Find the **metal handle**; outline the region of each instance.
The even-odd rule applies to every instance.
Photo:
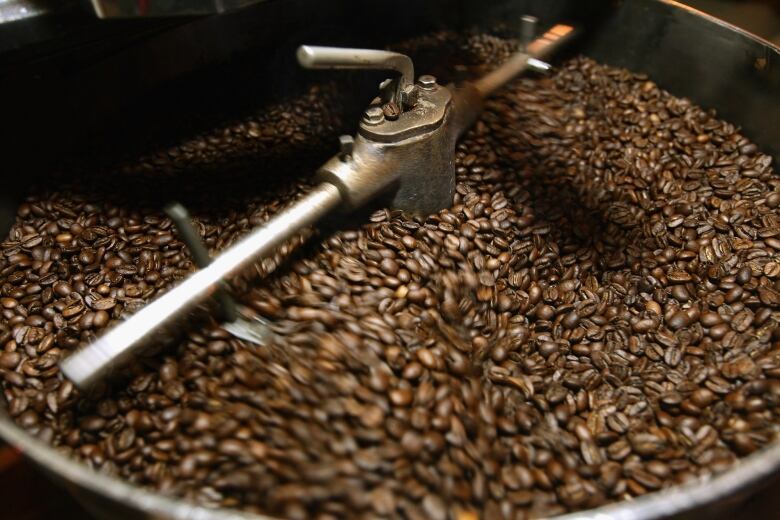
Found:
[[[153,17],[190,16],[222,13],[257,3],[262,0],[197,0],[175,1],[156,1],[144,2],[137,0],[92,0],[92,4],[96,13],[100,18]]]
[[[301,45],[297,51],[297,58],[300,65],[310,69],[366,69],[391,70],[400,73],[401,79],[401,89],[406,85],[414,83],[414,68],[412,60],[408,56],[394,52],[379,50],[317,46]]]
[[[123,362],[153,337],[153,332],[171,322],[179,315],[188,311],[218,289],[221,281],[245,267],[256,258],[268,254],[299,230],[314,223],[341,202],[341,196],[337,187],[329,183],[322,183],[304,198],[286,209],[215,258],[212,263],[147,305],[89,345],[66,358],[61,364],[62,373],[79,387],[86,387],[104,376],[116,365]]]

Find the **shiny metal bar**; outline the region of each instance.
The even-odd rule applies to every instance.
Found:
[[[186,245],[194,262],[195,266],[202,269],[208,266],[211,262],[210,256],[198,233],[192,224],[190,214],[183,205],[179,203],[172,203],[164,208],[165,212],[174,223],[179,236]],[[215,292],[214,297],[219,305],[220,318],[225,321],[230,322],[235,321],[238,316],[236,305],[232,298],[228,293],[225,287],[220,287]]]
[[[473,83],[476,89],[482,97],[487,97],[528,68],[544,72],[551,67],[540,60],[553,52],[571,38],[574,33],[574,28],[566,25],[556,25],[528,46],[526,51],[516,53],[498,68]]]
[[[110,330],[96,341],[65,359],[61,364],[61,371],[78,387],[85,387],[104,376],[116,365],[123,362],[153,337],[153,332],[171,322],[178,316],[190,310],[218,289],[222,280],[236,273],[260,256],[268,254],[299,230],[314,223],[338,205],[341,201],[341,196],[337,187],[329,183],[322,183],[304,198],[287,208],[215,258],[210,265],[198,271],[178,285],[144,307],[125,321]]]
[[[12,22],[26,19],[46,14],[51,11],[51,6],[44,6],[39,3],[29,0],[0,0],[0,24],[8,22]]]
[[[150,17],[169,17],[218,14],[258,3],[264,0],[168,0],[164,1],[154,0],[150,1],[128,0],[91,0],[95,13],[101,18],[127,18]]]
[[[401,75],[401,89],[405,84],[414,84],[414,68],[412,60],[407,56],[393,52],[381,50],[329,47],[303,45],[298,48],[297,57],[300,66],[311,69],[370,69],[398,71]]]

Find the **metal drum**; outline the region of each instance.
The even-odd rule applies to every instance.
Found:
[[[102,116],[110,114],[120,96],[115,88],[143,70],[143,79],[132,82],[138,96],[175,77],[229,57],[233,52],[263,50],[260,60],[282,78],[295,66],[293,60],[278,60],[279,55],[306,38],[305,32],[285,36],[291,28],[305,27],[309,20],[319,20],[330,34],[346,34],[353,45],[378,44],[442,27],[456,29],[476,25],[488,27],[496,20],[517,19],[528,13],[538,16],[542,27],[563,19],[583,27],[582,36],[569,52],[584,54],[604,63],[645,73],[663,88],[707,108],[715,108],[722,117],[742,127],[743,133],[776,159],[780,156],[780,49],[737,28],[669,0],[628,0],[613,2],[582,2],[578,0],[462,2],[443,0],[428,3],[375,1],[369,6],[347,1],[323,2],[300,0],[265,2],[235,14],[142,26],[121,25],[123,39],[140,32],[136,43],[95,68],[57,78],[57,90],[36,106],[32,101],[24,107],[36,115],[57,106],[61,121],[69,121],[71,131],[85,124],[99,128]],[[23,452],[49,475],[69,489],[90,511],[103,518],[208,519],[257,519],[261,516],[229,510],[208,509],[162,496],[100,474],[64,456],[24,432],[5,414],[0,412],[0,436]],[[722,513],[769,482],[780,470],[780,445],[776,444],[739,461],[734,467],[717,477],[657,492],[635,499],[561,517],[569,519],[600,518],[623,519],[706,518],[715,512]],[[69,116],[68,105],[81,106],[90,98],[102,112],[88,122]],[[12,192],[0,196],[0,227],[5,234],[16,208]],[[83,46],[41,61],[41,68],[72,59],[83,51]],[[58,146],[70,146],[68,139],[58,139]],[[374,13],[395,13],[385,20]],[[189,42],[183,59],[181,42]],[[76,87],[87,83],[90,88],[86,92]],[[109,40],[101,48],[112,48]],[[155,55],[155,62],[143,61]]]

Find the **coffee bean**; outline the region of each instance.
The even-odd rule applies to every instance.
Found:
[[[108,297],[110,298],[101,298],[95,301],[91,304],[91,308],[92,308],[98,311],[106,311],[112,309],[117,303],[115,298]]]
[[[548,77],[518,79],[487,101],[482,117],[459,143],[454,158],[457,174],[453,206],[432,215],[413,215],[376,205],[368,219],[302,233],[230,283],[236,299],[271,322],[275,338],[260,349],[228,334],[214,318],[194,316],[179,337],[136,358],[93,392],[81,393],[58,374],[57,362],[192,272],[192,258],[155,201],[171,194],[192,201],[193,222],[213,255],[307,191],[312,162],[331,153],[335,137],[348,126],[349,81],[305,85],[242,116],[220,114],[213,130],[201,118],[187,139],[160,139],[174,146],[157,149],[150,129],[149,154],[117,163],[116,157],[81,159],[46,181],[53,191],[31,190],[0,254],[0,373],[9,413],[17,423],[90,466],[154,490],[203,504],[290,518],[360,518],[377,516],[419,518],[519,518],[552,516],[629,498],[723,471],[740,457],[764,448],[775,436],[780,389],[775,312],[779,306],[780,190],[770,159],[731,126],[689,102],[671,96],[645,77],[579,57],[560,64]],[[483,34],[440,34],[397,47],[422,60],[420,67],[447,76],[450,62],[464,63],[463,77],[478,75],[509,57],[517,42]],[[258,179],[257,163],[274,173]]]
[[[9,352],[8,351],[0,353],[0,367],[7,369],[12,369],[16,367],[20,362],[22,358],[21,354],[18,352]]]
[[[671,294],[675,299],[682,303],[686,302],[690,299],[690,295],[684,285],[676,285],[672,287]]]
[[[764,304],[770,306],[774,308],[780,306],[780,292],[772,288],[764,286],[758,287],[758,292],[759,300]]]
[[[745,310],[740,312],[733,316],[731,323],[731,328],[738,332],[744,332],[751,326],[753,319],[753,314],[749,310]]]
[[[394,276],[398,273],[399,267],[397,262],[390,258],[386,258],[382,260],[379,266],[382,272],[390,276]]]
[[[84,248],[80,253],[78,258],[80,263],[86,265],[92,264],[96,260],[95,252],[89,248]]]
[[[79,300],[75,300],[65,307],[62,311],[62,316],[66,318],[70,318],[79,314],[85,309],[83,302]]]
[[[429,494],[424,497],[422,504],[424,510],[427,517],[433,520],[445,520],[447,517],[447,507],[441,497]]]
[[[366,427],[373,428],[377,428],[381,426],[384,422],[385,416],[384,411],[378,406],[369,406],[361,415],[361,421]]]
[[[780,274],[780,263],[776,262],[768,262],[764,267],[763,271],[764,275],[770,278],[777,278]]]
[[[102,328],[107,325],[110,318],[108,313],[104,310],[99,310],[94,313],[94,317],[92,323],[93,327],[98,328]]]
[[[573,311],[565,315],[561,323],[564,327],[568,329],[572,329],[577,326],[580,320],[580,316],[575,312],[577,311]]]
[[[402,375],[405,379],[414,380],[418,379],[423,373],[423,367],[420,363],[416,362],[411,362],[406,365],[403,370]]]
[[[651,312],[659,316],[662,315],[662,310],[660,305],[656,302],[652,300],[651,300],[646,303],[645,307],[648,312]]]
[[[681,310],[676,312],[667,320],[667,324],[672,330],[676,330],[686,326],[690,324],[691,320],[687,313]]]
[[[390,394],[390,400],[394,405],[399,406],[408,406],[412,401],[413,397],[413,393],[411,389],[407,388],[399,388],[394,390]]]
[[[555,314],[555,310],[552,306],[548,305],[542,305],[537,311],[537,317],[542,320],[551,320]]]
[[[742,267],[738,272],[736,276],[736,280],[739,284],[743,285],[749,282],[752,276],[752,273],[749,267]]]
[[[701,324],[705,327],[711,327],[723,322],[723,320],[720,315],[715,312],[708,312],[702,314],[700,320]]]

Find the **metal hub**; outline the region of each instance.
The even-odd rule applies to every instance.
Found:
[[[359,126],[359,133],[366,138],[385,143],[396,142],[433,130],[441,125],[450,106],[452,96],[449,90],[435,85],[432,87],[417,89],[417,99],[412,107],[402,112],[396,120],[384,118],[377,123],[369,123],[364,119]],[[379,105],[372,105],[366,112],[380,108]]]

